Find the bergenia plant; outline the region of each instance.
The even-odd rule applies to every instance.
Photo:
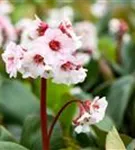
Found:
[[[61,22],[58,27],[52,28],[46,23],[42,21],[36,16],[36,20],[33,22],[33,26],[28,30],[26,35],[29,42],[26,43],[27,39],[24,46],[22,42],[19,46],[12,42],[9,43],[6,49],[2,55],[3,60],[6,66],[6,70],[10,77],[17,77],[17,72],[21,73],[23,78],[31,78],[35,79],[39,77],[41,78],[41,94],[40,109],[42,140],[42,144],[43,150],[49,150],[49,143],[52,131],[54,127],[56,122],[63,111],[69,105],[75,101],[79,106],[79,115],[73,122],[75,129],[77,133],[89,131],[89,126],[98,122],[103,119],[107,105],[107,102],[105,98],[101,98],[97,97],[91,102],[90,100],[83,101],[79,100],[74,100],[70,101],[63,106],[56,116],[48,132],[47,125],[47,115],[46,94],[47,88],[46,81],[50,78],[54,82],[60,84],[65,84],[69,85],[72,84],[76,84],[80,82],[83,82],[86,76],[87,70],[83,68],[82,63],[78,61],[77,57],[74,54],[80,46],[80,37],[77,37],[73,29],[70,21],[66,19]]]

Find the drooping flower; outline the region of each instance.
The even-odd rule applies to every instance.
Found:
[[[2,55],[3,61],[5,62],[6,66],[6,70],[9,75],[10,73],[10,77],[16,77],[17,75],[18,70],[21,68],[22,63],[21,59],[22,61],[23,54],[23,50],[20,46],[15,44],[16,43],[10,42],[7,47],[5,51]]]
[[[76,118],[73,122],[76,127],[75,126],[75,131],[78,133],[85,132],[89,132],[89,126],[95,124],[99,122],[104,118],[106,109],[108,104],[105,97],[101,98],[97,97],[96,96],[92,102],[90,100],[86,100],[83,104],[82,106],[80,103],[80,112],[79,117]]]

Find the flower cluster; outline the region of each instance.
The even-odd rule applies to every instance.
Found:
[[[75,130],[77,133],[81,133],[81,132],[85,133],[90,131],[90,127],[89,126],[97,123],[103,119],[105,114],[105,113],[108,103],[106,100],[106,99],[104,96],[103,98],[95,97],[93,101],[87,100],[83,102],[79,105],[80,111],[79,110],[80,114],[79,115],[73,122],[75,126]]]
[[[1,0],[0,3],[0,46],[1,48],[4,44],[4,46],[8,44],[11,39],[12,41],[16,40],[16,33],[15,28],[14,28],[8,15],[10,14],[8,13],[11,13],[13,9],[12,5],[6,0],[5,2],[5,0]]]
[[[63,20],[58,26],[58,27],[53,28],[51,27],[46,23],[42,21],[38,18],[35,18],[37,19],[33,21],[31,28],[25,30],[24,42],[19,45],[14,44],[16,43],[11,42],[7,47],[5,51],[2,55],[2,57],[5,63],[6,63],[6,67],[7,73],[9,73],[11,78],[12,77],[16,77],[18,72],[22,73],[24,79],[29,77],[34,78],[40,77],[45,78],[52,78],[52,79],[55,83],[72,84],[76,84],[76,83],[84,81],[84,80],[86,76],[86,69],[83,68],[81,64],[78,60],[74,55],[74,53],[78,47],[79,47],[80,43],[79,37],[77,37],[72,27],[72,25],[69,20]]]

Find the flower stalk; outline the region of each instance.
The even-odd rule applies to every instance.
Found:
[[[43,150],[49,150],[49,141],[47,129],[47,103],[46,99],[47,87],[46,79],[42,78],[41,81],[41,96],[40,107],[40,111],[41,125],[42,142],[42,144]]]
[[[81,103],[79,104],[83,105],[83,102],[80,100],[72,100],[70,101],[65,104],[64,105],[59,111],[55,117],[53,121],[49,130],[49,132],[48,136],[49,140],[50,140],[54,127],[58,120],[60,116],[63,112],[70,104],[75,103]]]

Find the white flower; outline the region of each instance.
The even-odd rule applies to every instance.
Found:
[[[40,20],[41,19],[36,16],[35,17],[37,18],[33,21],[31,28],[29,30],[29,34],[30,38],[35,39],[40,36],[43,36],[48,28],[48,24],[47,24],[44,22]]]
[[[13,11],[13,7],[9,2],[8,0],[0,0],[0,15],[6,15],[12,12]]]
[[[93,124],[97,123],[103,119],[105,114],[105,110],[106,110],[108,104],[105,97],[104,97],[100,99],[99,97],[95,97],[90,106],[90,108],[89,112],[91,115],[91,124]]]
[[[65,56],[69,54],[72,54],[76,49],[74,41],[65,34],[64,35],[60,29],[54,29],[48,28],[45,34],[45,35],[39,38],[38,39],[39,43],[40,41],[41,43],[45,48],[46,53],[47,57],[50,57],[50,60],[55,61],[55,59],[59,59],[64,57]]]
[[[3,54],[2,53],[2,58],[6,65],[6,70],[8,74],[9,72],[10,76],[11,77],[15,77],[17,76],[17,72],[21,67],[21,60],[23,56],[23,52],[22,48],[18,45],[14,44],[16,43],[10,42],[7,47]]]
[[[81,104],[79,105],[80,111],[79,117],[77,117],[74,121],[73,120],[75,127],[76,125],[75,130],[77,133],[84,132],[89,132],[89,126],[97,123],[103,119],[105,114],[106,109],[108,104],[105,97],[104,97],[100,99],[99,97],[95,97],[93,101],[92,102],[88,100],[87,100]]]
[[[77,125],[75,128],[75,132],[79,134],[80,133],[85,133],[90,132],[90,127],[88,126],[90,126],[89,122],[90,114],[86,112],[77,120],[78,127]]]
[[[58,66],[57,64],[54,70],[54,75],[53,82],[57,83],[61,83],[69,85],[72,84],[76,84],[80,82],[83,82],[86,76],[86,72],[87,70],[85,69],[78,63],[74,57],[70,57],[72,58],[63,58],[65,59],[60,61],[62,62],[59,62]]]
[[[76,34],[70,21],[67,17],[66,19],[65,19],[60,23],[59,28],[61,31],[69,37],[73,39],[76,45],[76,49],[80,48],[82,45],[82,43],[80,39],[81,39],[81,37],[76,35]]]
[[[106,0],[97,0],[96,3],[92,4],[90,7],[91,13],[95,16],[99,18],[103,17],[107,12],[108,10],[108,1]]]
[[[36,15],[36,19],[33,21],[29,19],[21,20],[21,21],[17,23],[16,28],[21,31],[21,42],[20,42],[22,46],[26,48],[29,42],[30,44],[31,42],[39,37],[44,35],[46,30],[47,30],[48,26],[45,22],[41,21]]]
[[[33,78],[42,77],[48,78],[51,76],[47,76],[50,74],[51,70],[51,66],[47,65],[48,59],[45,54],[43,50],[41,45],[37,43],[33,43],[31,47],[29,47],[29,48],[24,55],[24,56],[22,60],[22,65],[19,71],[23,74],[23,78],[27,78],[29,77]]]

